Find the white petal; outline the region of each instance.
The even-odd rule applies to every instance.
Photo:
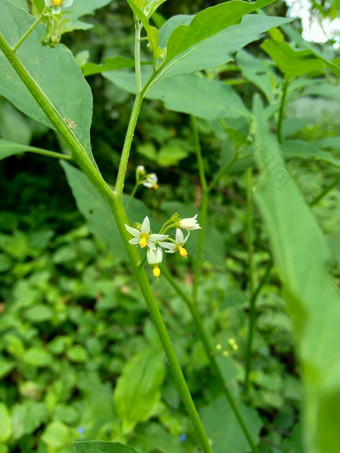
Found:
[[[159,246],[156,251],[156,253],[157,263],[161,263],[162,261],[163,253],[161,248]]]
[[[148,240],[147,245],[151,250],[156,250],[156,246],[153,241]]]
[[[177,251],[175,250],[166,250],[166,253],[174,253]]]
[[[147,235],[150,231],[150,222],[148,216],[146,216],[141,226],[141,233],[147,233]]]
[[[189,230],[188,233],[182,244],[183,245],[186,243],[190,235],[190,234]]]
[[[149,239],[154,242],[157,241],[164,240],[168,238],[168,235],[160,234],[151,234],[150,236],[149,234]]]
[[[72,6],[73,2],[73,0],[63,0],[63,7],[68,7]]]
[[[138,230],[129,226],[130,225],[125,224],[125,227],[128,232],[134,236],[139,238],[141,236],[141,232]]]
[[[147,258],[148,264],[156,264],[156,251],[154,250],[148,249],[147,252]]]
[[[134,245],[138,245],[140,240],[138,239],[140,238],[134,238],[128,241],[129,243]]]
[[[52,14],[59,14],[61,11],[62,7],[60,6],[56,7],[52,7]]]
[[[45,5],[50,8],[51,7],[53,6],[52,0],[45,0]]]
[[[172,243],[166,242],[160,242],[157,244],[164,248],[175,251],[176,245]]]
[[[182,243],[183,243],[184,239],[184,236],[181,230],[182,229],[177,228],[176,231],[176,242],[177,244]]]

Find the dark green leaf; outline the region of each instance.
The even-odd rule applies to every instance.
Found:
[[[18,50],[17,54],[23,64],[61,115],[85,148],[89,156],[93,160],[90,142],[90,129],[92,117],[92,96],[91,91],[71,53],[63,46],[59,45],[52,49],[47,46],[43,47],[41,43],[46,27],[40,23]],[[25,114],[50,127],[54,128],[13,68],[4,56],[0,54],[0,67],[2,75],[0,82],[0,94],[6,98]],[[15,44],[35,20],[31,15],[13,5],[9,0],[3,0],[1,7],[1,14],[0,31],[11,45]]]

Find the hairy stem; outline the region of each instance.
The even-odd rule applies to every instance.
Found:
[[[6,57],[30,92],[57,130],[74,157],[79,166],[97,190],[109,204],[113,213],[137,281],[139,285],[166,355],[180,395],[192,422],[200,442],[205,453],[213,453],[210,444],[194,404],[169,336],[146,274],[144,268],[137,266],[141,261],[137,248],[132,246],[128,243],[129,237],[125,227],[128,222],[127,216],[122,202],[121,195],[125,177],[121,169],[119,191],[114,193],[103,178],[95,165],[90,159],[85,150],[73,133],[67,126],[60,114],[43,92],[13,51],[0,32],[0,47]],[[134,130],[132,125],[136,123],[142,98],[137,96],[133,112],[133,120],[130,121],[126,139],[125,152],[124,159],[127,161]]]
[[[197,305],[183,290],[164,266],[162,264],[161,269],[162,273],[171,285],[186,304],[191,314],[199,336],[201,340],[210,363],[213,372],[230,405],[233,412],[251,448],[253,453],[258,453],[258,450],[245,422],[231,393],[226,383],[219,365],[216,359],[215,354],[201,318]]]

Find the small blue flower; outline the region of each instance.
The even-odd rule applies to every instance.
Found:
[[[187,437],[188,436],[184,433],[180,435],[180,442],[183,442],[181,443],[185,442],[185,441]]]
[[[83,426],[82,428],[81,426],[77,428],[78,435],[79,434],[83,434],[85,430]]]

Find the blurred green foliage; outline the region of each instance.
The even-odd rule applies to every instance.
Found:
[[[131,272],[119,251],[113,234],[109,253],[104,242],[94,237],[76,207],[61,167],[44,157],[24,154],[1,161],[0,169],[1,210],[0,215],[0,401],[0,452],[72,453],[72,441],[97,439],[127,442],[139,452],[185,453],[197,451],[197,441],[179,399],[173,379],[161,354],[157,337]],[[252,163],[247,157],[251,140],[251,126],[246,115],[229,118],[225,127],[215,120],[199,119],[198,124],[207,175],[209,181],[237,149],[245,157],[228,177],[220,181],[209,205],[209,236],[204,248],[204,263],[199,303],[204,324],[215,345],[217,359],[234,395],[240,396],[244,375],[244,365],[248,320],[248,257],[246,251],[246,185],[244,171]],[[260,453],[303,452],[300,430],[300,407],[303,394],[295,354],[291,319],[288,314],[280,279],[275,269],[263,288],[257,303],[257,328],[254,338],[249,407],[242,406],[252,431],[261,438]],[[138,195],[159,222],[174,211],[195,214],[201,195],[189,119],[186,114],[167,110],[158,96],[143,105],[127,176],[126,192],[132,191],[136,166],[142,164],[157,172],[160,183],[159,190],[139,190]],[[294,80],[288,93],[287,115],[282,126],[284,156],[290,173],[308,202],[339,174],[339,120],[338,109],[339,89],[331,72],[320,82],[318,71],[302,83],[300,78]],[[242,437],[235,427],[230,408],[220,396],[206,357],[187,308],[165,280],[153,281],[153,288],[159,300],[178,355],[203,420],[211,437],[219,425],[232,437],[220,440],[216,452],[224,453],[228,439],[237,446],[237,453],[247,450]],[[113,184],[131,106],[131,96],[97,73],[88,77],[95,101],[92,129],[92,148],[99,166],[107,180]],[[131,58],[133,49],[132,18],[125,1],[117,0],[84,19],[94,28],[65,34],[63,39],[80,61],[100,62],[120,55]],[[245,112],[250,111],[254,92],[261,93],[272,106],[279,102],[286,66],[279,64],[280,72],[258,46],[252,45],[237,55],[236,63],[205,71],[206,78],[221,80],[232,87]],[[3,140],[55,150],[63,147],[54,133],[18,111],[5,99],[0,100],[0,135]],[[335,190],[313,209],[332,251],[331,269],[334,281],[340,282],[339,240],[340,194]],[[256,279],[261,280],[270,257],[268,238],[257,212],[254,216],[255,246],[254,258]],[[213,3],[172,1],[161,5],[155,18],[158,25],[175,13],[193,14]],[[191,286],[193,277],[193,261],[184,264],[176,257],[169,257],[169,265],[176,277]],[[321,68],[320,60],[313,59],[313,71]]]

